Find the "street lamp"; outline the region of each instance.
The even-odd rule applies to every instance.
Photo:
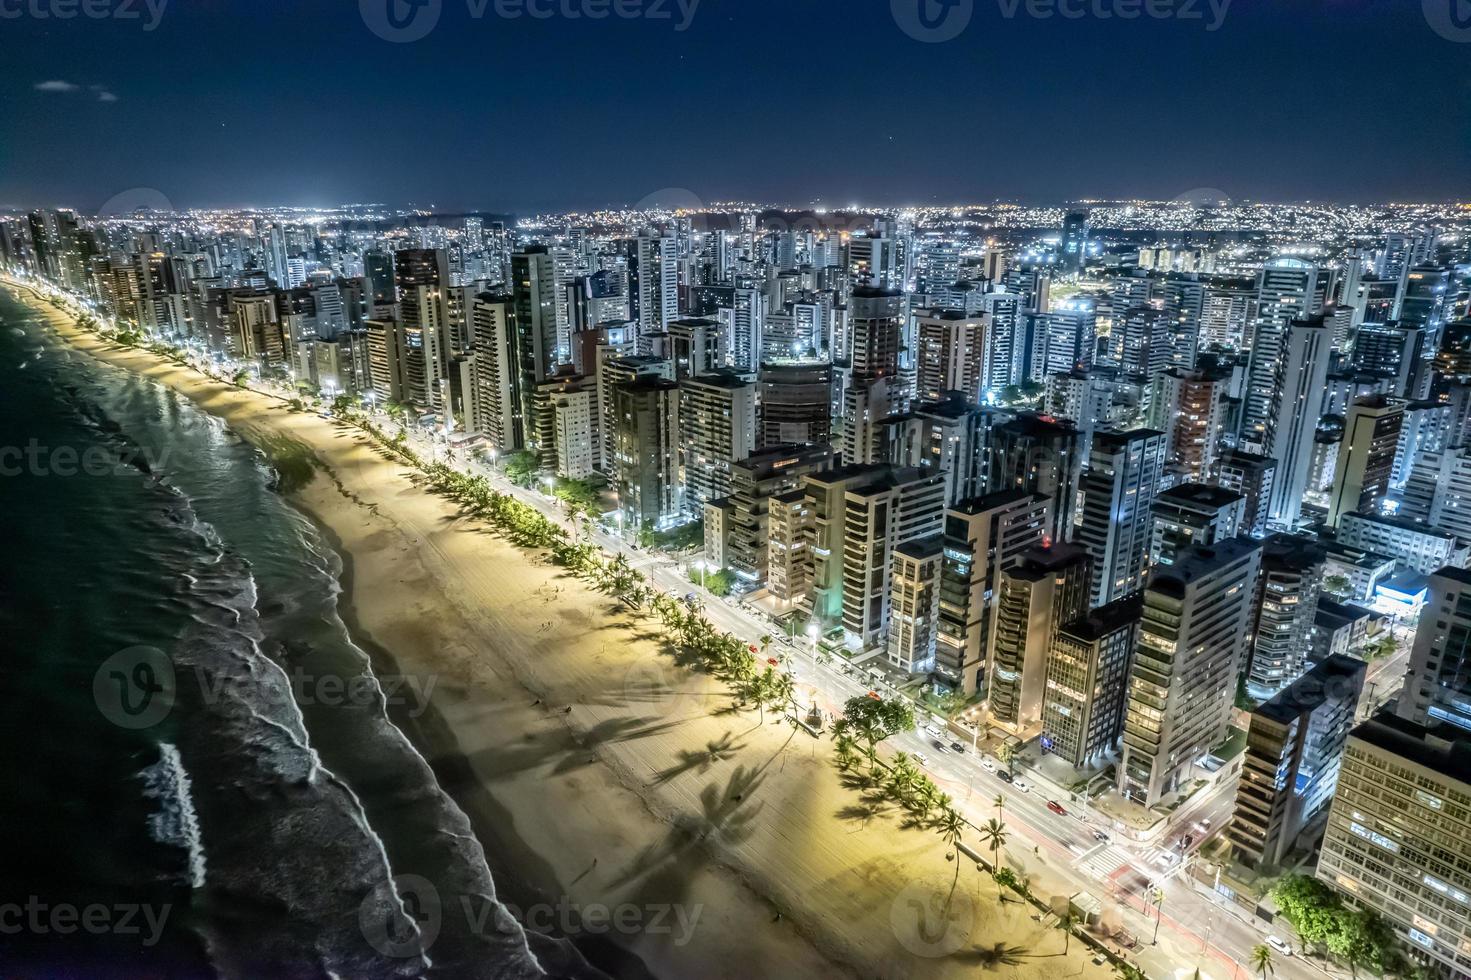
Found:
[[[697,559],[694,563],[695,567],[699,570],[701,578],[700,579],[701,588],[704,589],[706,587],[705,580],[705,573],[707,564],[704,559]]]
[[[809,623],[805,632],[810,641],[811,653],[815,661],[817,652],[817,642],[820,631],[816,623]]]

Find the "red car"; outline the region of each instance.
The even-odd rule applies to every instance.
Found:
[[[767,663],[772,666],[778,666],[779,662],[776,658],[768,658]]]
[[[873,691],[869,691],[866,696],[875,700],[882,700],[881,696],[877,692]]]
[[[1048,809],[1057,814],[1063,816],[1067,816],[1067,810],[1060,804],[1055,801],[1048,801],[1047,805]]]

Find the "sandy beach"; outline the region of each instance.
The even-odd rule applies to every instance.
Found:
[[[1076,939],[1064,956],[1064,933],[1033,920],[1026,904],[998,902],[995,884],[964,860],[943,921],[932,897],[949,895],[956,871],[936,833],[901,827],[895,814],[867,812],[831,766],[831,744],[751,711],[735,712],[720,683],[677,666],[653,620],[627,610],[536,555],[516,547],[422,486],[408,466],[389,458],[356,429],[218,381],[150,353],[120,348],[82,330],[49,304],[31,301],[61,336],[82,351],[170,386],[259,446],[299,443],[317,460],[316,476],[289,497],[328,533],[346,562],[344,614],[358,641],[373,652],[380,676],[403,675],[432,692],[430,712],[395,718],[435,768],[442,784],[468,814],[507,902],[676,908],[655,923],[652,911],[632,927],[597,933],[590,945],[619,947],[638,960],[596,957],[620,973],[666,977],[957,977],[982,971],[1024,977],[1106,976]]]

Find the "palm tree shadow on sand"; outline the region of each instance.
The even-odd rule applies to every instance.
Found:
[[[697,862],[687,861],[703,844],[717,840],[732,844],[748,839],[753,831],[753,822],[764,806],[752,798],[766,777],[759,771],[740,766],[733,772],[723,787],[713,782],[705,786],[700,793],[701,809],[699,815],[680,815],[662,840],[646,848],[621,872],[608,883],[614,889],[632,885],[665,869],[677,866],[689,868],[691,873]]]
[[[656,782],[665,783],[689,772],[708,773],[713,766],[734,756],[745,748],[745,743],[735,743],[733,732],[727,731],[719,739],[708,742],[703,750],[680,750],[677,754],[679,760],[675,765],[659,771],[656,775]]]

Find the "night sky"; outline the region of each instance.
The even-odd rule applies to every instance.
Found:
[[[419,41],[391,44],[368,28],[387,0],[169,0],[155,30],[145,0],[0,0],[0,207],[52,205],[93,210],[118,194],[147,187],[178,206],[375,202],[447,209],[530,210],[629,204],[682,187],[699,199],[885,205],[1008,200],[1044,203],[1087,197],[1171,198],[1204,188],[1258,200],[1471,200],[1471,29],[1450,19],[1451,0],[1337,0],[1234,0],[1217,31],[1209,0],[1148,0],[1195,7],[1200,20],[1036,19],[1006,0],[958,0],[951,19],[973,6],[968,26],[954,40],[923,44],[898,27],[919,1],[866,0],[701,0],[686,31],[677,0],[615,0],[658,10],[666,19],[503,18],[477,0],[443,0],[435,28]],[[31,6],[130,4],[139,19],[36,19]],[[553,9],[614,0],[534,0]],[[1069,0],[1109,7],[1146,0]],[[941,32],[960,23],[937,16]]]

